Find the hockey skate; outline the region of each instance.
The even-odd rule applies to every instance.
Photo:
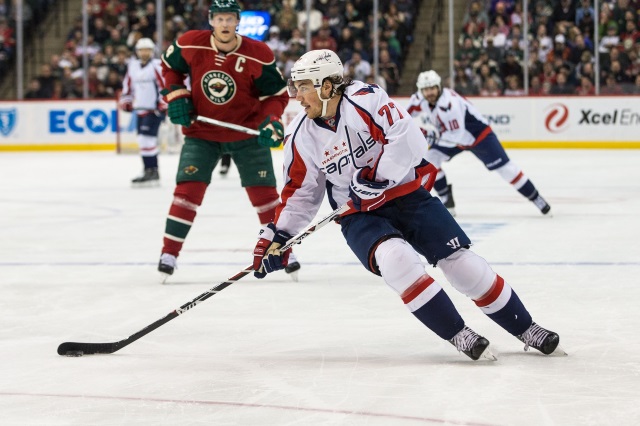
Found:
[[[447,193],[442,195],[445,195],[447,197],[443,203],[451,215],[455,217],[456,216],[455,207],[455,203],[453,198],[452,189],[452,185],[450,184],[448,185],[447,186]]]
[[[298,282],[298,271],[300,270],[301,266],[299,262],[297,260],[292,251],[289,255],[289,258],[287,266],[285,268],[285,272],[290,276],[293,281]]]
[[[479,335],[469,328],[466,325],[462,330],[455,335],[449,342],[455,346],[458,351],[462,352],[473,360],[477,360],[483,358],[487,360],[496,361],[497,359],[492,353],[489,348],[490,342],[485,338]]]
[[[175,269],[177,269],[177,258],[171,254],[163,253],[161,256],[158,266],[158,270],[161,275],[161,283],[165,283],[169,276],[173,274]]]
[[[549,204],[539,195],[537,195],[532,201],[536,207],[540,210],[542,214],[547,215],[550,211],[551,208]]]
[[[525,344],[524,350],[527,351],[531,346],[546,355],[554,354],[561,355],[568,355],[559,345],[559,335],[549,330],[542,328],[534,322],[522,335],[516,337]]]
[[[157,168],[148,168],[144,170],[143,174],[138,177],[134,178],[131,182],[133,187],[155,187],[160,185],[159,174]]]

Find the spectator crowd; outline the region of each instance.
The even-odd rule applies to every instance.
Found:
[[[516,96],[524,94],[524,66],[528,71],[529,95],[594,95],[596,81],[600,86],[600,93],[609,95],[640,94],[640,45],[639,18],[640,0],[603,0],[599,2],[597,38],[594,34],[594,2],[590,0],[534,0],[529,2],[528,21],[529,33],[524,35],[522,1],[510,0],[471,0],[464,16],[454,62],[454,84],[457,91],[464,95],[497,96]],[[599,73],[595,68],[596,49],[599,56]],[[526,48],[528,48],[528,61],[524,62]]]
[[[462,95],[499,96],[524,95],[524,68],[528,70],[529,95],[593,95],[598,81],[601,94],[640,94],[640,0],[601,0],[596,12],[593,0],[533,0],[528,3],[528,34],[524,33],[523,0],[469,0],[462,20],[454,58],[454,86]],[[345,75],[382,86],[392,95],[397,93],[403,67],[412,39],[420,2],[408,0],[380,0],[378,34],[373,34],[373,0],[314,0],[307,19],[306,0],[240,0],[243,10],[269,11],[271,24],[265,41],[274,52],[278,64],[286,78],[296,60],[307,50],[324,48],[336,51],[345,65]],[[88,85],[90,98],[112,98],[121,90],[122,81],[136,41],[143,36],[157,41],[156,0],[88,0],[89,30],[86,52],[89,58]],[[51,55],[49,63],[42,65],[38,76],[29,82],[25,97],[32,98],[67,99],[83,97],[83,68],[82,18],[79,14],[59,52]],[[157,43],[158,54],[184,32],[191,29],[208,29],[208,2],[199,0],[165,0],[164,43]],[[0,70],[3,75],[15,50],[15,0],[0,0]],[[24,20],[28,28],[41,20],[55,0],[29,0],[24,2]],[[373,37],[379,40],[379,76],[373,76]],[[598,13],[597,46],[594,31],[594,13]],[[307,25],[312,35],[309,47],[305,44]],[[599,56],[600,68],[596,75],[595,59],[596,51]],[[524,49],[528,49],[528,59],[525,65]]]
[[[345,64],[345,75],[381,85],[394,95],[399,85],[402,68],[412,37],[419,1],[403,0],[380,0],[378,35],[373,35],[373,0],[314,0],[307,23],[306,0],[247,0],[239,2],[244,10],[260,10],[270,12],[271,24],[265,41],[274,52],[278,65],[287,78],[296,60],[308,50],[326,48],[337,52]],[[121,89],[123,78],[138,38],[147,37],[155,41],[159,53],[184,32],[193,29],[208,29],[208,2],[195,0],[165,0],[164,43],[157,44],[156,11],[156,0],[88,0],[89,32],[86,50],[89,60],[88,78],[89,96],[93,98],[108,98],[116,96]],[[83,49],[82,34],[82,19],[79,15],[59,52],[51,55],[49,63],[42,65],[39,75],[28,83],[25,98],[73,99],[82,97],[84,73],[82,67]],[[379,39],[379,77],[373,78],[373,38]],[[308,25],[312,34],[310,46],[306,46],[306,29]]]
[[[15,37],[16,23],[18,10],[17,6],[18,0],[0,0],[0,77],[6,74],[15,55],[16,41]],[[24,0],[22,3],[22,20],[24,33],[27,37],[34,33],[33,29],[43,22],[55,0]]]

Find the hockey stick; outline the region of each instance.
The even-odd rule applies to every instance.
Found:
[[[196,118],[197,121],[199,121],[227,128],[246,133],[251,135],[258,136],[260,133],[260,131],[231,123],[226,122],[218,120],[203,116],[198,115]]]
[[[253,266],[249,265],[229,279],[206,291],[187,303],[174,310],[164,317],[156,321],[128,337],[119,341],[106,343],[97,343],[65,342],[59,345],[57,352],[60,355],[73,356],[78,356],[94,354],[111,354],[130,344],[175,318],[193,308],[200,303],[251,273],[253,270]],[[335,210],[323,218],[310,225],[305,229],[289,240],[285,245],[280,248],[281,253],[286,251],[294,245],[299,243],[308,236],[335,219],[336,217],[349,210],[350,206],[346,204]]]

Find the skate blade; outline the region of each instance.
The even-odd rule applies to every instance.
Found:
[[[554,211],[550,209],[550,210],[545,213],[541,210],[538,210],[541,215],[541,216],[546,217],[553,217],[553,215]]]
[[[482,354],[478,360],[495,361],[497,361],[498,360],[496,356],[491,352],[490,347],[491,346],[487,346]]]
[[[152,188],[161,186],[159,181],[146,181],[148,182],[133,183],[131,184],[132,188]]]
[[[299,276],[298,278],[298,273],[301,267],[299,261],[295,260],[291,262],[285,267],[285,272],[289,275],[294,282],[298,282]]]
[[[160,284],[166,284],[168,279],[168,278],[172,275],[168,274],[162,272],[159,272],[160,276]]]
[[[550,354],[548,356],[558,357],[567,356],[568,356],[568,354],[559,344],[554,351]]]

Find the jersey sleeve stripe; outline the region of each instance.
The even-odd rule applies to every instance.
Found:
[[[162,55],[161,59],[163,63],[167,68],[172,69],[173,69],[170,64],[166,61],[164,55]]]
[[[300,189],[307,173],[307,168],[298,151],[295,142],[295,137],[304,120],[301,120],[292,136],[287,143],[292,144],[291,149],[292,149],[293,159],[287,170],[286,176],[289,176],[289,180],[285,184],[281,193],[281,198],[282,202],[276,210],[274,221],[274,223],[277,223],[280,213],[286,204],[289,198],[294,194],[296,190]]]
[[[175,45],[181,49],[194,49],[211,50],[216,52],[218,51],[214,48],[210,46],[194,45],[181,45],[177,39],[175,43]]]
[[[421,107],[418,105],[411,105],[408,109],[408,113],[411,115],[415,114],[413,113],[418,113],[422,111]]]
[[[259,100],[262,101],[271,97],[279,96],[283,94],[287,89],[286,87],[283,87],[281,90],[276,93],[269,95],[259,97]]]
[[[234,52],[229,55],[231,55],[232,54],[238,56],[251,60],[263,65],[270,65],[274,63],[275,61],[275,59],[268,62],[262,61],[256,58],[249,56],[237,53],[238,52]]]
[[[477,118],[467,110],[465,110],[464,125],[466,129],[476,140],[475,144],[479,143],[491,130],[490,126],[487,125]]]
[[[472,146],[475,146],[484,140],[492,131],[492,129],[491,128],[487,126],[476,138]]]
[[[388,143],[386,136],[383,129],[378,125],[368,111],[363,108],[357,104],[347,97],[346,98],[353,106],[367,126],[369,130],[369,132],[373,139],[383,144],[384,145]]]

